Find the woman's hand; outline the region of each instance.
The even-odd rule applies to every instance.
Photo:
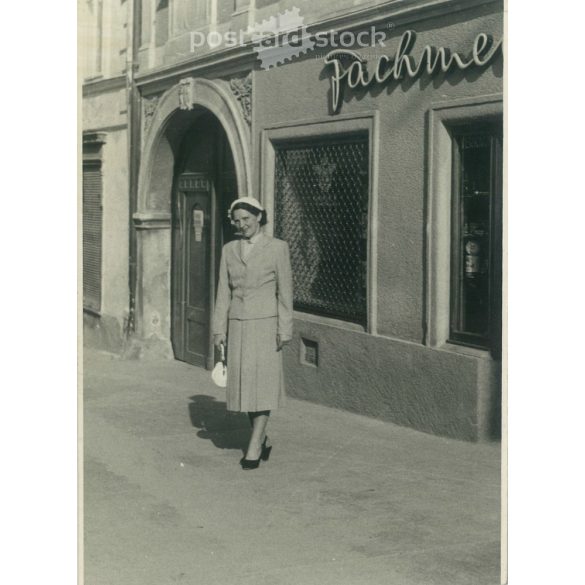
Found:
[[[226,335],[224,334],[215,334],[214,337],[214,343],[215,347],[219,350],[222,343],[225,347],[226,343]]]
[[[281,351],[283,347],[289,343],[290,343],[291,339],[282,337],[280,334],[277,334],[277,351]]]

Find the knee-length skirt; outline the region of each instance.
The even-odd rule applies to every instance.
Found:
[[[277,351],[277,317],[268,318],[245,320],[230,319],[228,333],[227,370],[227,410],[238,412],[254,412],[266,410],[273,410],[285,404],[285,389],[283,369],[282,351]]]

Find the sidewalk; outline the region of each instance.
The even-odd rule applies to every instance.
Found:
[[[85,585],[391,585],[492,585],[499,584],[500,444],[480,445],[439,438],[364,417],[289,398],[287,407],[272,414],[268,432],[274,446],[270,461],[253,471],[242,471],[238,464],[249,435],[247,415],[225,413],[225,392],[212,385],[207,371],[176,361],[152,362],[122,360],[86,349],[84,368],[84,473]]]

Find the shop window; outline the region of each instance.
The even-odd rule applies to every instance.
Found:
[[[155,33],[155,44],[157,47],[162,46],[168,41],[169,35],[169,4],[170,0],[156,0],[156,10]]]
[[[501,325],[501,299],[502,175],[502,146],[501,127],[493,125],[453,128],[453,175],[451,261],[451,299],[450,342],[490,349],[495,352],[500,351]]]
[[[360,134],[333,138],[329,140],[313,139],[302,142],[275,145],[275,235],[287,241],[290,247],[294,286],[294,306],[296,310],[332,317],[365,325],[367,320],[367,270],[369,159],[367,135]]]
[[[99,313],[101,308],[102,268],[102,196],[103,188],[102,179],[101,156],[102,142],[93,135],[87,139],[84,136],[83,152],[82,187],[82,241],[83,263],[83,310]]]

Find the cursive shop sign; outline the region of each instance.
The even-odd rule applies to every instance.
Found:
[[[495,43],[492,37],[485,33],[478,34],[473,43],[470,56],[465,57],[444,47],[425,46],[420,53],[418,60],[410,54],[416,41],[416,31],[408,30],[401,35],[396,52],[393,57],[382,55],[372,70],[368,69],[366,60],[357,52],[346,49],[334,49],[325,56],[325,63],[334,67],[331,78],[332,100],[331,104],[334,112],[338,112],[341,106],[344,87],[354,88],[367,88],[373,85],[388,83],[406,78],[415,78],[424,73],[432,76],[441,73],[445,73],[452,69],[465,70],[472,67],[482,67],[492,60],[502,45],[502,39]]]

